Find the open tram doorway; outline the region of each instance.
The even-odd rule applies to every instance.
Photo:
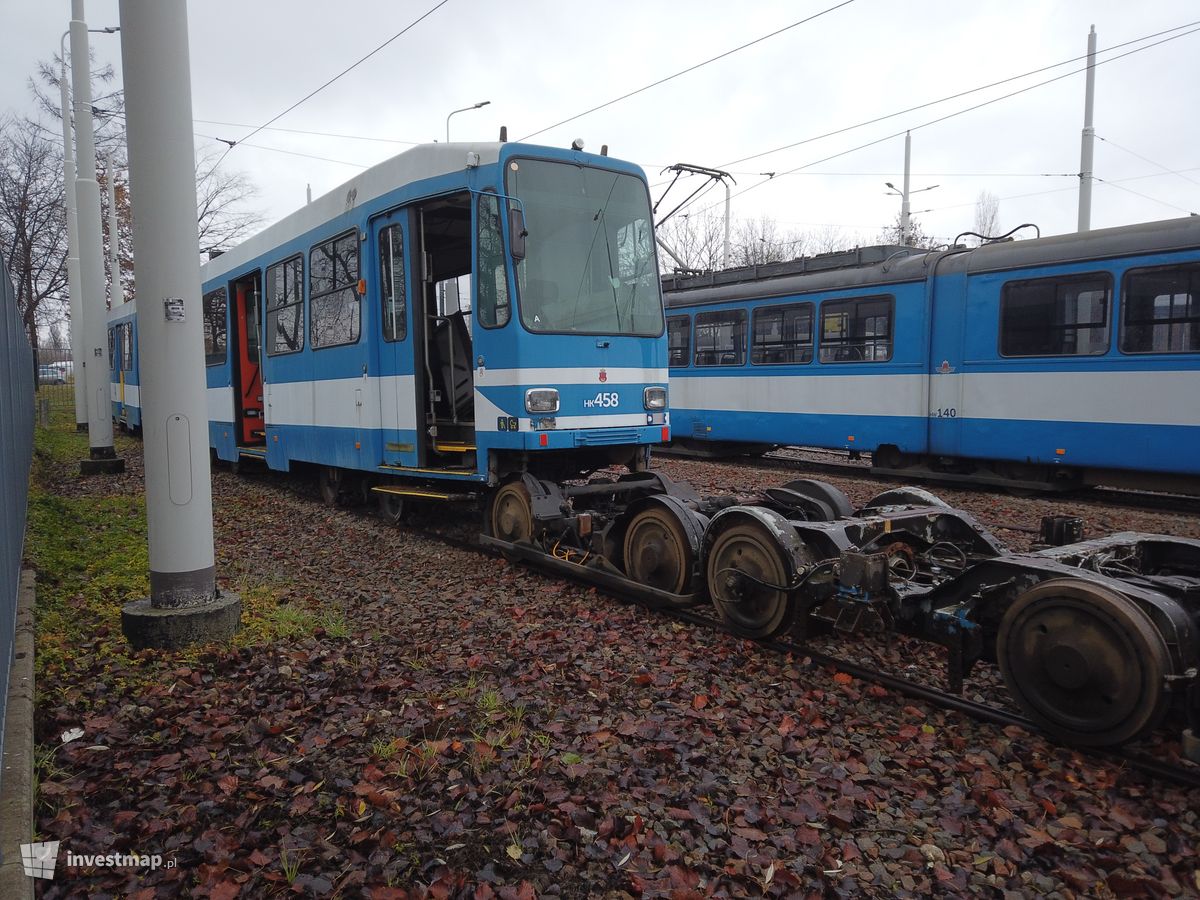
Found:
[[[261,272],[256,271],[233,282],[231,286],[232,304],[231,314],[234,354],[232,362],[232,383],[234,394],[235,431],[239,447],[265,447],[264,393],[260,333]]]
[[[476,470],[473,343],[471,323],[472,227],[471,194],[465,190],[412,207],[410,222],[419,256],[412,287],[416,399],[419,440],[419,465],[427,468]]]

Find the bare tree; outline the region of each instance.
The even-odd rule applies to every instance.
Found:
[[[665,253],[660,254],[660,265],[668,272],[682,268],[694,271],[711,271],[721,268],[723,251],[723,217],[713,210],[695,213],[678,213],[656,228],[657,238],[677,256],[678,260]]]
[[[261,214],[247,207],[247,203],[257,196],[258,190],[244,173],[220,168],[220,157],[215,150],[198,154],[196,167],[199,246],[203,252],[212,249],[225,249],[253,233],[263,222]]]
[[[994,237],[998,235],[999,227],[999,197],[985,190],[980,192],[976,202],[974,217],[974,231],[986,237]]]
[[[808,233],[808,246],[813,254],[819,254],[836,252],[853,248],[859,244],[855,237],[849,234],[839,226],[831,225],[824,225],[813,231]]]
[[[780,261],[802,255],[804,238],[797,240],[789,240],[780,235],[775,219],[762,214],[757,220],[740,220],[731,241],[731,255],[730,264],[737,266],[751,266]]]
[[[36,358],[39,345],[38,326],[62,319],[65,315],[67,242],[61,156],[56,145],[47,139],[36,124],[24,119],[8,118],[0,122],[0,243],[15,287],[18,308]]]
[[[198,152],[196,162],[199,250],[225,249],[249,235],[262,224],[262,216],[249,206],[259,192],[245,174],[222,167],[217,151]],[[127,299],[133,295],[132,223],[130,205],[123,90],[113,87],[114,75],[111,66],[93,70],[93,111],[98,161],[97,177],[104,197],[109,174],[105,160],[111,158],[118,211],[119,249],[122,271],[123,293]],[[30,87],[40,108],[53,121],[54,141],[61,132],[59,59],[56,55],[50,63],[39,63],[37,77],[30,79]],[[107,212],[105,208],[105,264],[108,268]],[[112,273],[105,271],[110,282]]]
[[[936,238],[926,234],[923,227],[917,218],[910,215],[907,241],[903,241],[903,233],[901,225],[901,213],[897,212],[895,218],[892,223],[881,230],[878,239],[880,243],[885,244],[905,245],[911,247],[921,249],[932,249],[938,245]]]

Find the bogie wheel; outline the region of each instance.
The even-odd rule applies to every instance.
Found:
[[[533,535],[533,519],[529,492],[523,483],[516,481],[501,486],[493,495],[489,514],[489,523],[491,535],[507,542],[531,542]]]
[[[695,556],[682,524],[670,510],[660,506],[651,506],[637,513],[626,530],[623,547],[626,573],[631,579],[650,587],[676,594],[683,594],[689,589],[695,560]]]
[[[1006,683],[1017,702],[1038,725],[1065,742],[1088,746],[1117,745],[1144,735],[1158,723],[1167,707],[1163,681],[1170,668],[1166,644],[1146,614],[1123,595],[1085,581],[1067,578],[1042,582],[1020,596],[1004,614],[997,639],[997,658]]]
[[[333,507],[338,505],[342,490],[343,476],[343,471],[336,467],[326,466],[321,468],[319,475],[319,487],[322,500],[326,506]]]
[[[387,523],[391,525],[399,525],[404,519],[407,511],[404,497],[380,491],[376,493],[379,516]]]
[[[764,639],[776,635],[790,626],[795,608],[786,593],[778,588],[786,585],[789,578],[788,569],[777,543],[764,527],[755,522],[746,521],[729,526],[717,536],[708,555],[706,570],[709,593],[721,618],[730,629],[741,636],[756,639]]]

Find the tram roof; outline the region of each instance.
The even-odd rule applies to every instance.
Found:
[[[260,256],[359,206],[407,184],[464,170],[467,166],[468,152],[478,154],[480,166],[498,162],[502,142],[473,143],[423,143],[373,166],[279,220],[253,236],[202,265],[200,278],[205,281],[231,271]]]

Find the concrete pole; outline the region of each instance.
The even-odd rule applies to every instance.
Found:
[[[105,162],[108,211],[109,267],[111,276],[110,297],[110,308],[114,308],[125,302],[121,281],[121,274],[119,254],[119,228],[116,204],[115,181],[115,170],[111,154],[106,154]]]
[[[86,382],[85,371],[82,364],[84,351],[79,259],[79,244],[75,189],[76,176],[71,121],[70,94],[67,78],[65,41],[69,30],[60,42],[61,55],[60,84],[64,149],[64,181],[68,242],[67,271],[71,320],[70,333],[76,427],[77,431],[86,431],[88,422]]]
[[[193,141],[186,0],[120,0],[130,179],[139,306],[138,323],[151,596],[124,607],[122,618],[123,631],[133,645],[168,647],[232,636],[240,620],[241,600],[216,589]]]
[[[910,181],[911,159],[911,133],[906,131],[905,144],[905,153],[901,215],[901,245],[908,246],[910,234]]]
[[[1086,78],[1085,115],[1081,144],[1080,183],[1078,217],[1078,232],[1090,231],[1091,203],[1094,166],[1093,162],[1095,131],[1093,125],[1095,78],[1096,32],[1093,24],[1088,37],[1088,61]]]
[[[722,179],[725,189],[724,236],[722,268],[727,269],[730,263],[730,228],[731,206],[731,189],[728,182]]]
[[[81,463],[83,474],[113,473],[124,471],[124,460],[117,457],[113,448],[112,408],[107,337],[100,199],[98,183],[96,179],[96,157],[92,122],[89,48],[83,0],[72,0],[72,18],[70,25],[72,72],[77,149],[76,201],[77,206],[83,328],[83,365],[86,382],[90,458]]]

